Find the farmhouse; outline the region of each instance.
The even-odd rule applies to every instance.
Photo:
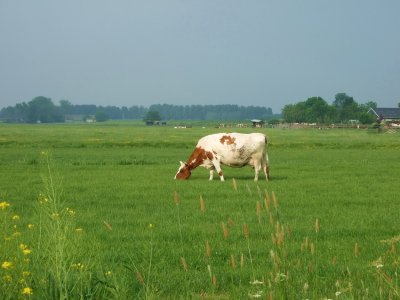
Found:
[[[372,114],[376,117],[379,122],[399,123],[400,123],[400,108],[369,108],[368,113]]]
[[[263,127],[264,123],[264,121],[256,119],[253,119],[252,121],[251,119],[252,125],[253,123],[252,127],[256,128],[260,128]]]

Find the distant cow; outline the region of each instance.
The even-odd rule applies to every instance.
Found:
[[[210,170],[210,175],[209,180],[213,179],[214,170],[217,171],[221,181],[225,180],[221,169],[221,165],[226,165],[232,167],[242,167],[246,165],[252,166],[255,171],[255,176],[254,180],[257,181],[260,169],[262,168],[267,180],[269,179],[269,168],[268,155],[266,151],[267,139],[265,135],[261,133],[252,133],[248,134],[236,133],[219,133],[208,135],[200,139],[186,163],[181,161],[179,169],[174,178],[183,180],[188,179],[191,175],[191,171],[200,166],[204,167]]]

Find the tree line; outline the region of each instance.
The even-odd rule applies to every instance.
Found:
[[[150,107],[136,106],[126,107],[87,105],[76,105],[72,104],[67,100],[60,100],[58,105],[54,104],[50,98],[39,96],[28,102],[19,103],[14,106],[5,107],[0,110],[0,118],[6,122],[21,123],[43,123],[64,122],[69,119],[82,119],[94,118],[98,121],[132,119],[146,119],[150,112],[156,112],[161,120],[231,120],[254,119],[260,119],[264,120],[273,117],[273,113],[271,108],[256,106],[218,105],[179,105],[161,104],[151,105]]]
[[[356,120],[363,124],[369,124],[374,122],[375,120],[374,116],[368,112],[369,108],[377,108],[377,103],[373,101],[370,101],[364,104],[358,104],[353,98],[345,93],[339,93],[335,95],[335,99],[330,106],[322,97],[311,97],[304,101],[301,101],[295,104],[285,105],[282,111],[282,116],[285,121],[289,123],[319,123],[323,124],[338,123],[346,123],[352,120]]]

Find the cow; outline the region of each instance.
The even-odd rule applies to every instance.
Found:
[[[239,133],[218,133],[205,136],[200,139],[186,163],[180,161],[180,166],[175,176],[175,179],[185,180],[191,176],[191,172],[200,165],[210,170],[210,175],[209,180],[213,180],[214,169],[219,175],[221,181],[224,181],[223,171],[222,173],[221,165],[233,167],[242,167],[246,165],[252,166],[255,171],[254,181],[258,181],[259,172],[262,168],[267,180],[269,180],[269,164],[268,155],[266,150],[267,142],[267,137],[261,133],[251,133],[247,134]]]

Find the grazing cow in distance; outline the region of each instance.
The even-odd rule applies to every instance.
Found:
[[[214,170],[216,170],[222,182],[224,178],[221,165],[233,167],[242,167],[246,165],[252,166],[255,171],[254,181],[258,180],[259,172],[262,168],[267,180],[269,179],[269,166],[268,155],[266,149],[267,143],[267,139],[265,135],[261,133],[251,133],[247,134],[237,133],[218,133],[205,136],[200,139],[186,163],[181,161],[179,169],[174,178],[183,180],[188,179],[191,175],[191,171],[200,166],[204,167],[210,170],[210,175],[209,180],[213,179]]]

